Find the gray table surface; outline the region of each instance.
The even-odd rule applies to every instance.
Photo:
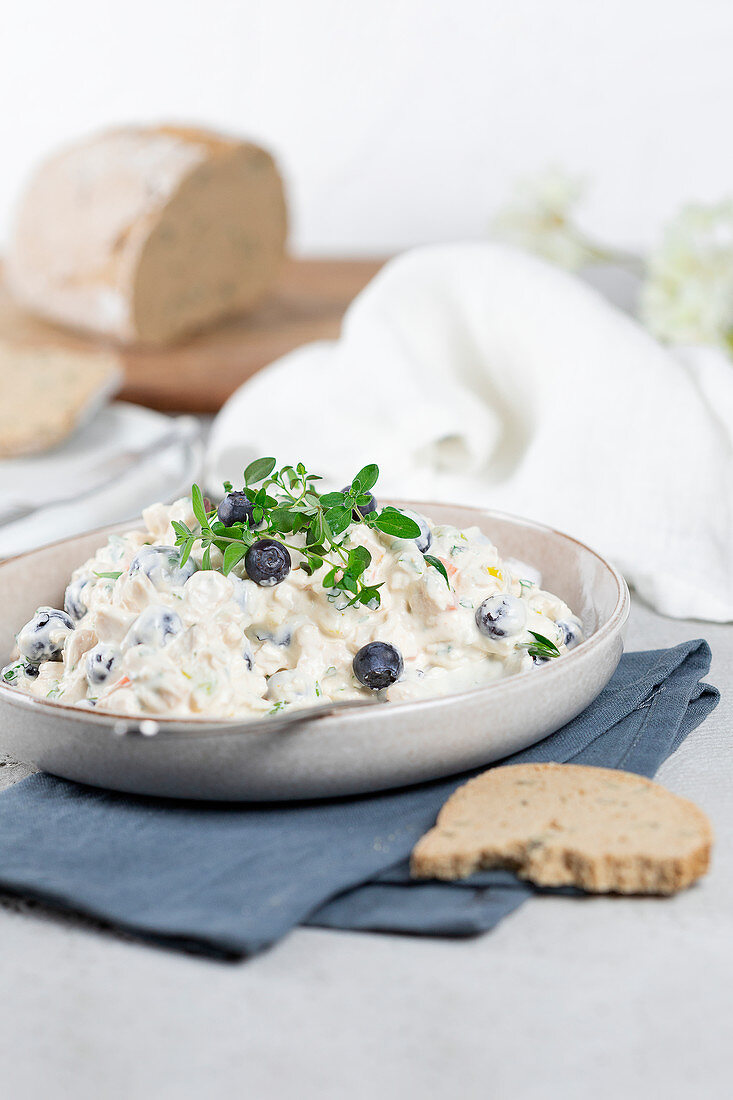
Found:
[[[701,885],[674,899],[548,898],[532,900],[490,934],[467,942],[298,929],[274,950],[243,964],[222,964],[142,946],[92,924],[7,900],[0,908],[0,1087],[4,1096],[19,1098],[144,1098],[233,1097],[361,1100],[365,1098],[542,1098],[693,1097],[709,1100],[733,1095],[733,766],[733,632],[732,627],[669,621],[637,605],[629,625],[628,648],[662,647],[691,637],[706,636],[715,654],[710,680],[724,692],[720,706],[665,765],[658,778],[672,790],[695,799],[711,816],[718,836],[712,871]],[[5,787],[25,774],[22,766],[0,768]]]

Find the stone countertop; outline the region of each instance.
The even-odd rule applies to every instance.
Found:
[[[244,964],[219,963],[143,946],[89,921],[53,914],[31,903],[6,900],[0,908],[0,940],[3,952],[0,1006],[0,1077],[4,1095],[15,1100],[135,1100],[222,1096],[272,1100],[355,1100],[459,1097],[463,1100],[561,1100],[651,1097],[716,1099],[730,1096],[733,1054],[733,628],[663,619],[636,603],[630,623],[627,648],[666,646],[696,636],[707,637],[715,654],[710,679],[723,693],[720,706],[662,768],[657,778],[671,789],[697,801],[712,817],[717,839],[712,872],[699,886],[673,899],[541,898],[529,902],[492,932],[474,940],[445,940],[299,929],[270,951]],[[0,767],[0,785],[7,786],[28,772],[20,765]]]

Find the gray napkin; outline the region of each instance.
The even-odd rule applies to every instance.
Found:
[[[205,804],[127,796],[85,787],[44,775],[35,775],[0,795],[0,889],[43,901],[55,907],[91,915],[149,941],[226,958],[252,954],[276,942],[297,924],[441,935],[468,935],[487,930],[538,890],[505,872],[482,872],[461,883],[411,882],[406,861],[415,842],[433,823],[441,804],[468,775],[373,796],[289,804]],[[568,761],[623,769],[650,776],[717,704],[718,690],[700,681],[710,668],[710,647],[700,639],[670,649],[625,654],[611,682],[585,712],[556,733],[504,762]]]

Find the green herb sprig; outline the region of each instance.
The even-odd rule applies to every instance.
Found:
[[[520,643],[517,648],[525,648],[530,656],[545,659],[550,659],[560,657],[561,653],[556,644],[544,636],[534,631],[528,631],[536,641],[530,642]]]
[[[203,548],[202,569],[212,569],[211,548],[216,547],[223,556],[221,571],[226,575],[244,558],[250,546],[264,537],[276,540],[302,557],[298,566],[311,576],[324,565],[328,567],[323,577],[323,586],[333,594],[343,593],[349,596],[347,606],[359,604],[372,608],[380,606],[380,584],[366,584],[364,576],[372,560],[370,552],[360,544],[350,548],[346,544],[350,528],[362,524],[398,538],[412,539],[420,536],[419,524],[392,506],[365,513],[380,472],[376,464],[368,464],[356,474],[347,490],[320,494],[314,484],[322,478],[308,472],[302,463],[276,468],[276,459],[268,457],[255,460],[244,470],[244,491],[253,508],[253,522],[258,531],[241,522],[228,527],[219,520],[215,509],[207,509],[200,486],[192,485],[192,507],[200,528],[192,531],[184,522],[172,521],[177,545],[182,547],[182,565],[186,562],[195,544],[199,541]],[[447,581],[446,568],[436,559],[426,557],[426,561],[440,571]],[[287,540],[289,535],[303,533],[305,546],[298,546]],[[227,481],[223,487],[229,493],[233,486]]]

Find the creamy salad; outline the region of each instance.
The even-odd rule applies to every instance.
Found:
[[[1,672],[3,681],[36,697],[117,714],[212,719],[255,717],[320,703],[372,697],[395,702],[465,691],[557,659],[583,639],[579,620],[561,599],[543,590],[531,569],[501,559],[494,544],[476,526],[463,530],[389,507],[381,512],[356,477],[339,506],[327,504],[340,494],[319,496],[311,482],[302,496],[305,529],[282,532],[291,522],[253,490],[229,491],[216,511],[196,494],[168,506],[155,504],[143,512],[144,528],[113,537],[71,575],[62,609],[42,607],[17,635],[18,658]],[[331,516],[333,528],[347,524],[337,535],[314,528],[318,515]],[[265,482],[267,500],[286,499]]]

